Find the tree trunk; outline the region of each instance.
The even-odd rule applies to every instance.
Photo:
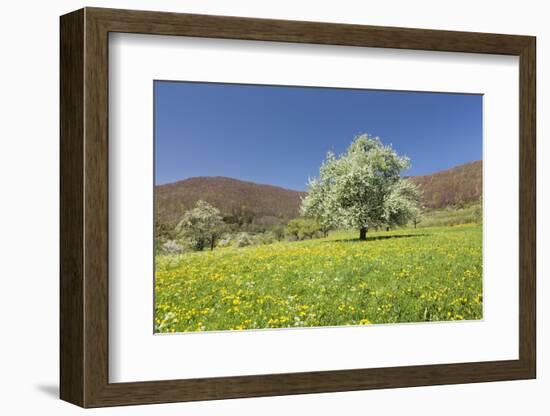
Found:
[[[215,241],[215,237],[213,236],[212,236],[211,241],[211,245],[210,246],[212,252],[213,250]]]
[[[367,229],[366,227],[362,227],[361,229],[360,227],[360,235],[359,239],[362,241],[365,241],[366,239]]]

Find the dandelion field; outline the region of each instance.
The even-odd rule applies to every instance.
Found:
[[[176,332],[353,325],[482,319],[482,226],[473,224],[463,224],[458,226],[410,228],[368,233],[367,241],[357,241],[356,231],[335,231],[326,238],[294,242],[281,242],[259,246],[218,248],[212,251],[156,256],[155,291],[155,332],[165,333]]]

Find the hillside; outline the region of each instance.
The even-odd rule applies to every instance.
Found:
[[[202,199],[218,208],[229,222],[266,224],[285,223],[298,215],[300,203],[301,192],[290,190],[275,186],[261,184],[224,177],[195,177],[173,183],[157,186],[155,190],[155,206],[157,221],[167,224],[173,224],[177,222],[186,210],[192,208],[198,199]]]
[[[423,194],[423,204],[428,209],[441,208],[450,205],[461,203],[477,202],[482,194],[482,161],[475,161],[429,175],[411,177],[410,179],[419,186]]]
[[[284,223],[298,215],[302,192],[224,177],[196,177],[155,187],[155,200],[156,220],[160,223],[174,226],[186,210],[192,208],[198,199],[202,199],[219,208],[228,223],[269,225]],[[482,161],[476,161],[429,175],[410,177],[422,190],[424,206],[428,209],[440,208],[450,205],[479,201],[482,189]]]

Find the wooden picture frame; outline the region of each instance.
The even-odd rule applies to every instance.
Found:
[[[536,245],[535,56],[535,37],[523,36],[275,20],[92,8],[86,8],[62,16],[60,20],[61,111],[60,230],[60,398],[83,407],[93,407],[328,392],[536,378],[535,282]],[[314,372],[122,383],[109,383],[108,374],[108,119],[108,36],[110,32],[340,45],[455,52],[514,55],[519,57],[520,182],[519,249],[519,360],[514,360]]]

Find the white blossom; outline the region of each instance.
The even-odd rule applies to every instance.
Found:
[[[410,181],[401,177],[401,172],[410,166],[408,157],[398,156],[391,146],[382,144],[379,138],[363,134],[355,138],[345,153],[338,158],[330,151],[321,166],[318,178],[311,179],[308,183],[308,193],[302,200],[301,212],[305,216],[314,218],[326,229],[340,226],[366,230],[373,227],[399,225],[405,224],[416,212],[419,196],[416,186]]]

